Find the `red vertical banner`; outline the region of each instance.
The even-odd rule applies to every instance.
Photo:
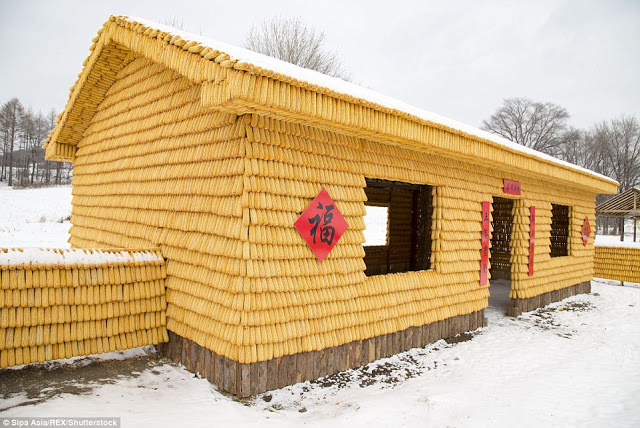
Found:
[[[528,275],[533,277],[534,269],[534,261],[535,239],[535,206],[530,206],[530,228],[529,251],[529,264],[528,266],[529,270]]]
[[[585,247],[588,242],[591,231],[591,230],[588,217],[585,217],[585,218],[581,231],[583,243],[583,247],[584,245]]]
[[[482,229],[481,252],[481,262],[480,285],[486,285],[488,281],[489,246],[490,242],[490,202],[486,201],[482,201]]]

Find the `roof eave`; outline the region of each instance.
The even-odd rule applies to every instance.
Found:
[[[492,141],[484,139],[438,124],[381,111],[371,106],[363,106],[323,94],[307,90],[247,72],[231,70],[223,81],[205,82],[202,87],[201,100],[203,106],[239,114],[256,113],[279,117],[302,124],[312,125],[331,130],[337,130],[348,135],[365,138],[438,154],[448,158],[465,160],[492,168],[500,167],[507,173],[521,174],[525,172],[532,176],[601,194],[616,193],[619,185],[615,180],[601,178],[586,171],[575,169],[506,147]]]

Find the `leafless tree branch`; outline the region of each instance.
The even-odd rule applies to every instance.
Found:
[[[246,37],[244,44],[246,48],[302,67],[345,80],[349,80],[350,76],[344,67],[338,53],[325,49],[325,34],[310,27],[299,18],[288,19],[277,17],[263,22],[261,25],[252,27]]]
[[[517,143],[549,154],[555,154],[562,143],[562,136],[567,126],[566,122],[569,117],[567,110],[560,106],[550,103],[535,102],[527,98],[509,98],[504,100],[503,105],[487,120],[483,121],[482,128],[490,132],[497,134]]]

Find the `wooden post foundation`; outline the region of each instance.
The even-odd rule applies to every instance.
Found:
[[[558,290],[542,294],[541,295],[526,299],[511,299],[511,304],[507,311],[507,316],[517,317],[523,312],[531,311],[545,306],[551,303],[559,301],[578,294],[585,294],[591,292],[591,283],[589,282],[582,283]]]
[[[246,397],[301,382],[318,378],[365,365],[376,360],[394,355],[412,348],[422,347],[441,339],[445,339],[486,326],[486,319],[482,310],[470,314],[457,316],[441,321],[392,333],[321,350],[301,353],[248,364],[242,364],[220,355],[172,332],[169,332],[169,342],[157,346],[159,354],[176,362],[180,362],[190,371],[198,373],[216,385],[221,390],[240,397]]]

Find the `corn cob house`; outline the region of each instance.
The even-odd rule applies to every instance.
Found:
[[[491,276],[511,279],[511,313],[528,310],[579,292],[588,292],[593,274],[593,235],[583,241],[584,219],[593,219],[596,193],[616,193],[616,181],[520,147],[492,135],[422,111],[345,82],[231,46],[137,19],[111,16],[100,31],[46,147],[47,158],[74,162],[71,245],[86,248],[159,248],[166,261],[167,326],[170,340],[160,351],[210,379],[222,389],[243,396],[326,375],[483,326]],[[346,221],[347,229],[323,261],[319,261],[294,225],[323,188]],[[366,246],[364,235],[366,206],[382,208],[387,217],[385,242]]]

